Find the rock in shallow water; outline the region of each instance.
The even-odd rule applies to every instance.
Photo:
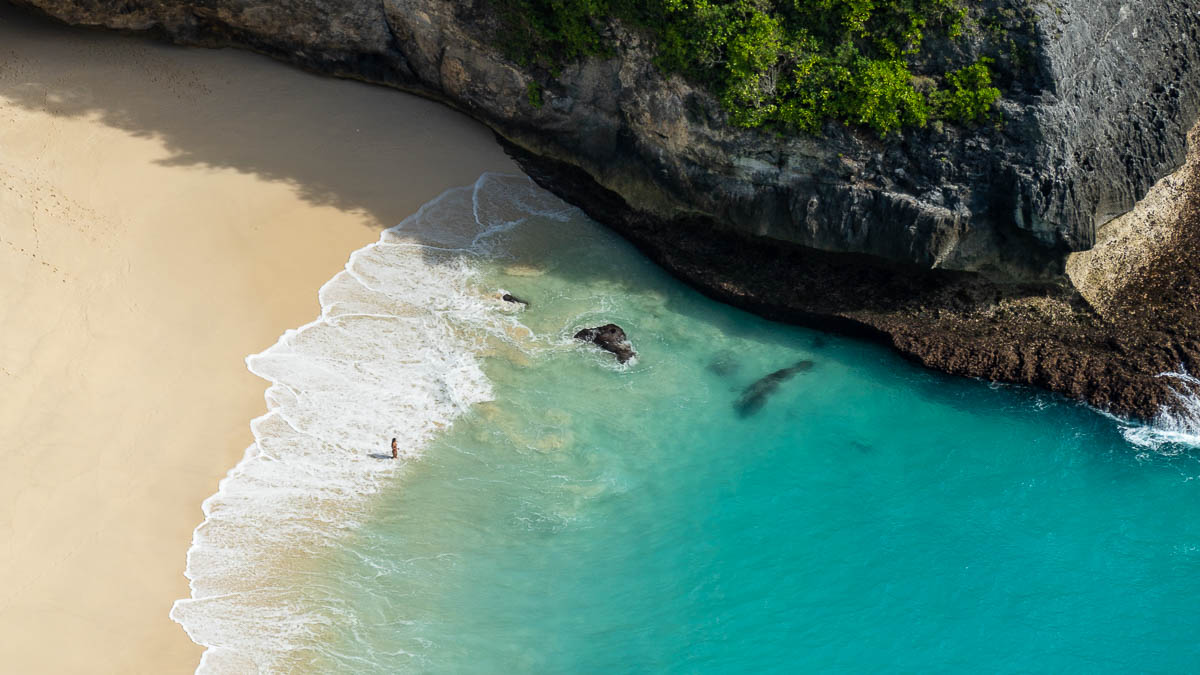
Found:
[[[603,326],[581,330],[574,335],[575,339],[590,342],[615,355],[619,363],[625,363],[637,355],[623,330],[615,324],[607,324]]]
[[[509,293],[506,292],[502,294],[501,299],[506,302],[514,304],[518,304],[525,307],[528,307],[528,302],[520,298]]]

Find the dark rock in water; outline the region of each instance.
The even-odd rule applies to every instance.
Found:
[[[637,355],[622,328],[614,324],[607,324],[603,326],[581,330],[574,335],[575,339],[593,343],[603,349],[616,355],[618,362],[624,364]]]
[[[819,333],[814,336],[812,340],[811,345],[813,349],[822,349],[826,347],[828,343],[828,341],[825,335]]]
[[[523,306],[528,307],[529,303],[528,302],[513,295],[509,293],[505,293],[501,296],[503,301],[515,304],[519,304]]]
[[[747,417],[756,413],[762,408],[769,396],[773,394],[782,383],[798,373],[811,370],[815,363],[809,360],[802,360],[790,367],[775,371],[763,377],[747,388],[735,403],[734,407],[740,417]]]
[[[735,354],[728,349],[717,354],[707,366],[707,370],[722,377],[726,377],[735,374],[740,368],[740,364],[736,359]]]

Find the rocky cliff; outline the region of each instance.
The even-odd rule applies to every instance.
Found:
[[[533,75],[507,60],[494,45],[495,21],[484,0],[292,0],[20,0],[66,22],[156,33],[185,44],[245,46],[319,71],[392,85],[440,98],[482,120],[516,145],[585,170],[598,184],[622,196],[633,208],[661,216],[704,215],[716,226],[829,251],[863,253],[920,267],[987,271],[1000,276],[1027,278],[1060,275],[1066,254],[1091,247],[1098,227],[1131,208],[1153,183],[1183,163],[1185,134],[1200,112],[1200,19],[1191,0],[1060,0],[1053,2],[994,0],[974,4],[974,14],[991,18],[988,30],[976,25],[967,38],[931,51],[960,63],[985,52],[1000,55],[1003,126],[971,130],[943,127],[912,131],[890,142],[830,124],[823,137],[791,137],[731,128],[714,99],[677,77],[665,78],[651,62],[653,50],[637,32],[611,25],[615,57],[571,65],[545,88],[541,107],[532,105],[527,94]]]
[[[1150,369],[1190,362],[1173,337],[1147,339],[1164,350],[1150,362],[1128,367],[1108,341],[1107,320],[1065,282],[1068,255],[1091,248],[1106,224],[1130,209],[1156,181],[1184,164],[1187,131],[1200,115],[1200,18],[1192,0],[1055,0],[986,0],[971,5],[975,17],[992,17],[987,29],[978,21],[965,39],[929,51],[950,63],[965,63],[983,54],[998,55],[1001,124],[972,129],[935,125],[883,141],[871,134],[828,123],[821,137],[778,135],[730,127],[713,97],[678,77],[665,77],[652,63],[653,49],[637,31],[612,23],[613,57],[571,64],[544,87],[541,106],[530,101],[529,86],[537,75],[512,63],[495,47],[496,21],[485,0],[290,0],[18,0],[67,23],[146,32],[184,44],[246,47],[316,71],[388,85],[442,100],[493,127],[540,180],[638,241],[651,255],[708,292],[776,316],[883,335],[911,357],[952,372],[1038,384],[1126,413],[1149,415],[1167,398]],[[1044,322],[1073,326],[1051,341],[1070,354],[1079,334],[1097,345],[1082,376],[1043,350],[1023,353],[1037,338],[1038,309],[1029,315],[1018,336],[993,311],[1006,300],[1040,297],[1061,303]],[[977,323],[946,325],[941,310],[965,311]],[[732,251],[751,258],[722,261]]]

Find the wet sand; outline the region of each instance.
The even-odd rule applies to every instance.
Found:
[[[251,442],[248,421],[264,411],[264,383],[248,373],[242,359],[272,344],[280,333],[317,316],[316,290],[361,246],[447,188],[473,182],[483,170],[517,171],[484,128],[438,105],[385,89],[318,78],[248,53],[178,48],[121,36],[62,28],[0,6],[0,397],[0,547],[0,664],[9,672],[169,673],[193,671],[202,652],[167,615],[174,599],[189,595],[183,568],[192,530],[202,519],[200,505]]]

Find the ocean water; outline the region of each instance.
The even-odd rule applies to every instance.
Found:
[[[1174,374],[1187,408],[1150,426],[1131,425],[1044,393],[943,376],[911,365],[880,346],[765,321],[706,299],[668,277],[616,236],[520,177],[485,175],[473,186],[450,191],[361,251],[321,290],[322,316],[247,361],[268,382],[268,414],[253,423],[256,442],[206,505],[187,563],[194,594],[171,613],[206,650],[201,672],[471,673],[756,672],[1191,672],[1200,667],[1200,412],[1189,375]],[[623,325],[640,355],[629,365],[571,339],[576,330],[611,322]],[[764,376],[790,370],[750,405],[744,393]],[[530,302],[526,309],[499,300],[505,290]],[[403,457],[390,460],[390,438],[398,437]]]

